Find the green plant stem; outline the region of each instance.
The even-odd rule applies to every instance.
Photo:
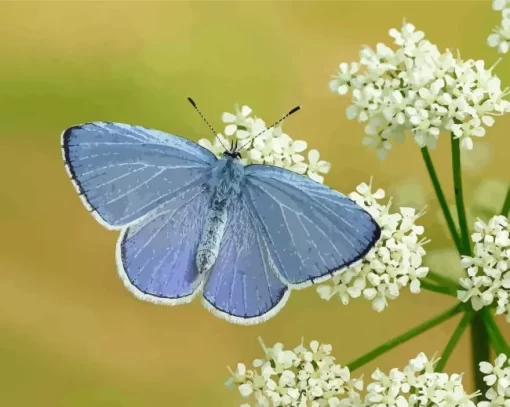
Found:
[[[443,192],[429,152],[427,147],[423,147],[421,150],[424,161],[431,180],[437,197],[443,212],[446,221],[451,235],[454,243],[460,253],[461,245],[459,236],[445,197]]]
[[[480,390],[483,395],[487,390],[487,386],[483,379],[483,374],[479,369],[479,363],[483,361],[488,361],[490,357],[490,343],[487,329],[484,323],[484,318],[487,310],[483,308],[475,314],[471,322],[471,344],[472,366],[476,389]],[[469,256],[471,255],[471,246],[469,238],[469,231],[467,223],[463,194],[461,164],[460,147],[460,140],[452,134],[451,137],[452,159],[452,164],[455,198],[462,242],[459,254]]]
[[[425,280],[421,280],[421,287],[429,291],[443,294],[451,296],[455,296],[456,295],[454,291],[449,287],[440,286],[436,284],[429,282]]]
[[[448,361],[453,351],[461,337],[464,332],[469,325],[474,315],[473,310],[467,310],[464,314],[448,342],[438,363],[435,370],[439,372],[442,372]]]
[[[485,325],[484,320],[487,309],[483,308],[475,314],[471,323],[471,336],[472,338],[471,343],[472,365],[476,389],[481,391],[481,394],[485,394],[487,390],[487,385],[483,379],[484,375],[479,369],[479,363],[483,361],[490,361],[490,342],[488,332]]]
[[[461,250],[459,251],[461,255],[471,255],[471,247],[469,237],[469,233],[463,196],[462,174],[461,169],[460,142],[459,138],[454,138],[453,133],[451,136],[452,158],[453,175],[454,185],[455,199],[461,236]]]
[[[483,320],[488,331],[491,342],[496,353],[501,354],[499,353],[504,353],[510,357],[510,350],[508,345],[496,322],[490,313],[491,312],[486,312],[485,317]]]
[[[369,352],[353,361],[347,365],[351,372],[366,364],[392,349],[405,342],[438,325],[462,311],[464,308],[464,304],[457,304],[445,312],[436,316],[413,328],[403,334],[396,337],[381,345]]]
[[[504,216],[508,216],[510,211],[510,186],[509,186],[505,200],[502,208],[501,213]]]
[[[426,277],[430,279],[443,286],[449,287],[454,290],[456,291],[459,287],[454,281],[435,272],[431,270],[429,270]]]

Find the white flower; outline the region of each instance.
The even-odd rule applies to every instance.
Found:
[[[424,228],[414,223],[424,212],[417,212],[412,208],[401,208],[398,212],[390,213],[391,201],[384,205],[378,202],[385,197],[385,193],[381,188],[372,193],[371,184],[362,183],[348,196],[371,214],[381,227],[381,238],[363,259],[350,266],[341,273],[336,275],[324,285],[320,285],[317,289],[319,296],[327,301],[336,295],[343,304],[348,304],[351,298],[363,297],[372,302],[373,309],[379,312],[386,308],[388,299],[394,299],[398,297],[401,289],[408,286],[412,293],[418,293],[420,289],[420,280],[428,274],[428,268],[421,263],[426,252],[423,247],[426,242],[421,236],[424,232]]]
[[[473,149],[473,138],[485,137],[485,129],[494,123],[493,117],[510,111],[510,102],[503,99],[508,91],[502,91],[499,79],[492,74],[493,67],[485,68],[483,61],[463,60],[448,50],[441,53],[437,47],[424,38],[424,34],[409,23],[404,23],[401,30],[391,29],[389,33],[394,38],[395,50],[379,42],[374,50],[368,47],[361,48],[359,63],[341,64],[339,72],[330,83],[330,90],[344,95],[352,89],[351,104],[346,111],[348,119],[355,119],[366,124],[364,144],[376,149],[379,158],[384,159],[394,143],[401,143],[407,134],[411,134],[420,147],[434,148],[442,131],[451,132],[455,138],[459,138],[464,149]],[[507,21],[502,27],[510,30],[510,9],[506,9]]]
[[[307,407],[405,407],[409,406],[476,407],[471,399],[480,393],[468,394],[464,390],[461,374],[436,373],[433,368],[439,359],[429,359],[421,352],[402,369],[394,368],[387,373],[377,369],[371,375],[371,380],[365,388],[362,378],[353,379],[348,368],[336,364],[329,345],[321,345],[316,341],[311,341],[309,350],[301,344],[292,351],[285,351],[282,344],[277,344],[277,353],[290,352],[293,363],[286,369],[277,372],[273,366],[278,363],[274,357],[274,348],[268,349],[263,345],[266,352],[265,360],[256,360],[259,371],[248,371],[241,369],[242,373],[231,372],[233,376],[228,382],[236,384],[243,397],[254,397],[256,407],[284,406]],[[506,378],[500,374],[501,370],[496,370],[499,378],[498,387]],[[264,379],[258,384],[254,384],[255,377]]]
[[[346,63],[340,63],[339,66],[339,70],[337,74],[333,76],[334,79],[330,83],[330,89],[337,92],[342,95],[347,93],[350,85],[351,80],[353,79],[359,68],[359,64],[355,63],[348,64]]]
[[[246,131],[250,126],[250,121],[247,117],[251,114],[252,110],[251,108],[245,105],[240,108],[237,104],[235,107],[236,113],[234,114],[226,112],[222,114],[222,121],[229,124],[225,128],[225,133],[227,136],[231,136],[235,134],[238,130],[242,130]]]
[[[483,401],[478,404],[478,407],[494,407],[499,406],[510,407],[510,362],[505,354],[500,354],[496,359],[493,365],[488,362],[481,362],[479,365],[480,371],[485,374],[484,380],[489,388],[485,395],[485,396],[488,401]]]
[[[242,156],[241,161],[244,165],[255,164],[262,164],[273,165],[293,171],[300,174],[306,174],[312,179],[322,183],[324,179],[322,175],[329,172],[331,165],[328,161],[319,160],[319,151],[311,150],[307,153],[309,162],[307,163],[303,154],[307,148],[307,142],[300,140],[293,140],[288,134],[284,133],[281,125],[267,130],[266,124],[263,120],[252,115],[252,109],[244,104],[241,108],[235,106],[236,114],[223,112],[223,121],[227,123],[224,132],[226,136],[219,134],[212,142],[206,139],[200,139],[198,143],[220,157],[225,150],[231,147],[232,143],[237,142],[239,151]]]
[[[305,347],[303,342],[293,350],[285,350],[282,343],[277,343],[272,348],[268,348],[259,337],[265,355],[263,360],[257,359],[253,362],[254,370],[246,370],[243,364],[239,364],[237,369],[227,383],[229,387],[235,384],[243,398],[252,396],[255,400],[255,406],[294,406],[298,407],[343,406],[352,405],[361,407],[360,392],[363,388],[363,383],[361,379],[351,379],[349,369],[335,363],[335,358],[331,356],[332,346],[311,341],[309,348]]]
[[[508,52],[510,45],[510,8],[507,8],[510,4],[507,0],[493,0],[493,9],[497,11],[501,11],[502,16],[501,25],[494,28],[492,34],[490,34],[487,40],[489,47],[497,48],[498,52],[504,54]]]
[[[379,407],[388,406],[406,407],[411,406],[465,406],[473,407],[476,405],[470,400],[479,393],[467,394],[464,389],[462,382],[462,375],[456,374],[449,375],[445,373],[434,372],[434,366],[438,359],[430,360],[421,352],[415,359],[411,359],[406,367],[402,370],[395,368],[386,374],[377,369],[372,376],[373,382],[367,386],[367,405],[375,404]]]
[[[502,10],[507,6],[505,5],[510,5],[510,1],[508,0],[493,0],[492,5],[493,10],[498,11]]]
[[[307,149],[307,142],[300,140],[293,140],[286,134],[282,132],[281,127],[277,127],[273,132],[278,148],[279,156],[276,161],[276,165],[290,169],[298,173],[303,174],[305,173],[308,167],[304,161],[304,157],[300,153]]]
[[[478,310],[497,302],[496,315],[504,314],[508,323],[510,320],[510,237],[510,228],[508,219],[504,216],[499,215],[491,218],[487,224],[479,219],[474,223],[475,232],[471,237],[474,244],[473,257],[464,256],[461,261],[461,265],[466,271],[467,275],[459,280],[462,289],[458,291],[457,298],[464,302],[470,301],[474,309]]]
[[[309,162],[307,175],[312,179],[322,184],[324,177],[319,174],[326,174],[330,171],[331,163],[326,161],[320,160],[320,155],[317,149],[313,149],[308,152],[308,158]]]

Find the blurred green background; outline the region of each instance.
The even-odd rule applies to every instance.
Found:
[[[361,144],[363,127],[344,118],[349,99],[331,94],[327,85],[339,62],[356,60],[361,44],[389,43],[388,29],[400,26],[404,17],[426,33],[427,37],[441,48],[459,48],[465,58],[485,58],[490,65],[498,58],[494,50],[486,48],[486,37],[501,15],[491,10],[490,1],[212,2],[0,2],[0,225],[0,404],[13,407],[37,406],[239,406],[239,394],[222,386],[229,374],[225,366],[263,356],[256,339],[260,334],[269,345],[279,340],[293,348],[302,338],[330,343],[339,362],[346,363],[375,346],[448,307],[454,300],[434,293],[403,294],[380,315],[372,311],[368,301],[358,300],[347,306],[320,300],[313,288],[295,293],[280,314],[265,324],[249,327],[235,326],[214,317],[198,303],[172,308],[137,301],[123,286],[115,271],[114,248],[118,233],[105,231],[83,208],[65,172],[60,151],[60,132],[71,125],[94,120],[109,120],[144,125],[192,138],[210,137],[207,129],[185,99],[192,95],[211,122],[222,129],[221,112],[232,111],[235,103],[248,104],[268,122],[300,103],[304,109],[285,123],[285,130],[295,139],[304,139],[334,165],[325,183],[346,193],[373,174],[375,185],[397,195],[404,204],[411,188],[415,205],[429,204],[427,215],[420,220],[432,241],[426,248],[444,270],[449,258],[441,256],[449,244],[419,152],[413,141],[397,147],[383,163]],[[485,165],[475,165],[466,176],[466,198],[479,194],[498,208],[502,205],[478,189],[484,179],[508,180],[509,118],[499,118],[480,145]],[[403,365],[419,352],[441,352],[457,322],[453,320],[383,356],[358,372],[367,374],[377,366],[385,369]],[[445,135],[432,155],[447,191],[451,190],[449,144]],[[472,388],[467,334],[446,368],[450,372],[466,372],[467,387]],[[510,64],[507,57],[496,69],[504,83],[510,83]],[[509,326],[499,319],[506,336],[510,335]]]

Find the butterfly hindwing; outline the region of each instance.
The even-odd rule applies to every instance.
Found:
[[[210,178],[211,167],[217,160],[214,154],[192,141],[158,131],[128,124],[104,122],[92,122],[69,128],[62,135],[62,147],[66,167],[84,203],[102,225],[110,229],[119,229],[137,220],[187,189],[200,184]]]
[[[241,324],[255,324],[270,318],[282,308],[288,297],[289,291],[286,285],[280,279],[276,264],[267,239],[260,229],[258,222],[246,200],[246,196],[242,194],[230,200],[230,204],[227,209],[228,221],[215,265],[210,271],[203,289],[204,305],[215,314],[229,321]]]
[[[202,282],[201,277],[197,274],[196,259],[197,249],[209,206],[211,195],[210,190],[204,186],[195,186],[155,210],[138,222],[124,230],[119,239],[117,246],[117,265],[119,274],[126,285],[138,298],[152,302],[171,305],[189,302],[194,298]]]
[[[364,257],[380,237],[380,228],[372,217],[358,205],[342,194],[299,174],[275,166],[252,165],[245,168],[246,180],[245,193],[267,236],[273,254],[276,259],[281,277],[293,288],[300,288],[329,277],[335,272]]]

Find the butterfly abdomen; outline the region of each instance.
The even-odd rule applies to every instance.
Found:
[[[197,269],[200,274],[207,272],[214,264],[218,256],[221,242],[225,232],[228,217],[227,212],[227,208],[231,199],[237,199],[237,196],[240,192],[240,186],[243,181],[244,175],[244,167],[234,159],[229,158],[225,158],[218,161],[216,166],[213,170],[213,175],[211,185],[214,191],[210,207],[198,247],[196,259]]]
[[[217,258],[222,238],[224,234],[227,221],[227,203],[228,199],[218,200],[214,198],[206,220],[198,248],[196,259],[197,269],[201,274],[207,272],[214,264]]]

